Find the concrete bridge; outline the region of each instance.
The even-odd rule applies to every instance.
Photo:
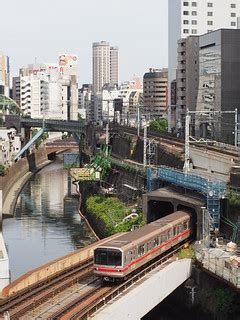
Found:
[[[133,320],[140,319],[160,303],[191,276],[191,259],[186,259],[176,260],[176,258],[167,261],[152,271],[143,278],[135,283],[114,299],[109,302],[96,313],[90,317],[90,319],[97,320],[119,320],[126,319]]]
[[[35,119],[22,117],[18,115],[6,115],[5,118],[5,124],[7,128],[11,128],[12,127],[16,129],[18,133],[20,133],[22,128],[29,129],[32,127],[45,128],[47,128],[47,131],[58,132],[63,132],[63,131],[75,133],[84,133],[85,131],[85,122],[81,120],[81,121],[66,120],[46,119]]]

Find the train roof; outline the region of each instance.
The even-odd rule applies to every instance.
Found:
[[[130,244],[136,244],[145,240],[146,240],[152,236],[154,236],[154,233],[159,233],[160,229],[163,231],[167,230],[174,225],[190,217],[190,213],[183,211],[178,211],[176,212],[159,219],[152,222],[138,229],[124,234],[117,237],[116,238],[105,243],[102,247],[106,247],[119,248],[123,249],[123,247],[127,246]]]

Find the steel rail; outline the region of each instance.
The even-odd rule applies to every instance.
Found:
[[[71,284],[80,279],[92,274],[93,270],[93,263],[92,259],[77,267],[66,272],[61,274],[55,278],[52,278],[38,284],[38,286],[33,288],[29,287],[27,291],[23,293],[20,292],[15,296],[2,302],[0,309],[0,316],[4,316],[4,312],[8,311],[12,319],[18,319],[18,317],[29,311],[37,305],[35,304],[40,304],[50,297],[56,289],[59,292],[63,290]]]
[[[115,287],[111,287],[107,292],[97,297],[90,302],[90,304],[85,303],[85,307],[82,302],[72,303],[72,308],[69,303],[68,309],[70,311],[61,316],[56,318],[50,318],[53,320],[59,319],[64,320],[68,319],[69,320],[80,319],[84,320],[87,319],[94,313],[107,303],[120,294],[132,285],[142,278],[148,273],[157,267],[170,260],[179,250],[183,244],[180,244],[177,248],[170,252],[166,254],[158,260],[150,264],[151,265],[147,264],[143,270],[142,269],[134,275],[129,279]]]

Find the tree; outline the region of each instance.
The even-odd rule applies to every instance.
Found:
[[[156,120],[151,121],[150,124],[150,129],[156,131],[161,132],[159,133],[163,133],[167,132],[168,127],[168,123],[167,119],[163,118],[162,119]]]

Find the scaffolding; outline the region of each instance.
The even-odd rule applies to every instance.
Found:
[[[219,228],[220,222],[220,200],[226,196],[226,183],[221,181],[216,180],[212,181],[206,178],[196,175],[188,173],[185,173],[181,171],[163,166],[157,168],[148,168],[147,173],[147,182],[148,192],[152,191],[156,189],[158,184],[158,180],[165,181],[176,186],[199,192],[205,196],[207,204],[207,209],[213,222],[213,228]]]

